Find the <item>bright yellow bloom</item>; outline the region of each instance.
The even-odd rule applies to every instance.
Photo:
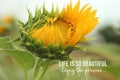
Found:
[[[10,26],[12,25],[13,27],[12,23],[13,25],[13,18],[10,16],[6,16],[2,18],[0,24],[0,35],[5,35],[8,30],[10,30]]]
[[[81,41],[82,38],[87,34],[93,30],[98,23],[98,18],[95,17],[96,13],[96,10],[90,10],[92,9],[91,5],[89,8],[88,5],[89,4],[87,4],[80,9],[80,1],[78,1],[76,5],[73,8],[72,6],[72,2],[70,2],[70,3],[65,9],[64,7],[61,13],[57,13],[60,15],[56,17],[47,17],[47,21],[46,24],[41,27],[42,28],[33,29],[30,34],[34,38],[38,41],[43,41],[45,45],[48,45],[52,43],[58,45],[56,44],[70,45],[74,45]]]
[[[86,34],[93,30],[98,23],[98,19],[95,17],[96,13],[96,10],[90,10],[92,9],[91,5],[89,8],[88,4],[84,6],[82,7],[84,8],[80,8],[80,1],[78,1],[76,5],[73,8],[72,6],[72,2],[64,8],[63,8],[61,12],[60,13],[58,9],[54,10],[54,6],[52,6],[52,9],[49,13],[47,9],[46,10],[44,4],[42,9],[40,9],[36,8],[35,14],[34,18],[32,15],[30,11],[28,10],[29,15],[29,19],[28,20],[25,24],[19,21],[18,20],[18,25],[20,29],[21,33],[20,37],[18,40],[20,39],[22,45],[23,45],[30,51],[38,56],[42,58],[51,59],[55,59],[64,60],[69,59],[69,54],[74,50],[79,50],[82,48],[78,46],[80,45],[75,45],[79,42],[82,42],[85,37]]]
[[[13,22],[13,18],[10,16],[6,16],[3,18],[3,22],[8,23],[6,24],[11,24]]]

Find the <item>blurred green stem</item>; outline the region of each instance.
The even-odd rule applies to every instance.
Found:
[[[45,74],[46,73],[48,68],[47,67],[39,77],[38,80],[43,80],[43,78]]]

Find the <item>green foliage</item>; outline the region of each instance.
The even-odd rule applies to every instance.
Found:
[[[114,28],[117,26],[113,26],[109,25],[111,26],[103,26],[106,27],[100,30],[99,31],[100,35],[108,42],[117,43],[115,44],[120,44],[120,30],[119,32],[120,28]]]
[[[33,56],[29,53],[25,51],[15,50],[1,50],[5,53],[6,53],[14,58],[20,63],[21,63],[21,64],[24,68],[26,71],[27,71],[33,67],[35,61]]]
[[[24,70],[26,75],[26,79],[27,77],[27,71],[33,67],[35,63],[35,60],[33,55],[27,51],[16,50],[13,46],[11,42],[9,42],[9,38],[8,37],[4,37],[2,38],[1,36],[0,41],[0,52],[1,52],[5,53],[9,55],[15,59],[20,63]]]
[[[9,40],[9,38],[7,37],[2,38],[4,37],[0,37],[0,49],[13,49],[14,48],[10,42],[8,42]]]

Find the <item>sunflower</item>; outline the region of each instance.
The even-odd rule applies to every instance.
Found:
[[[5,35],[6,32],[7,34],[7,32],[10,27],[11,24],[12,26],[13,22],[13,18],[10,16],[6,16],[1,19],[0,20],[0,35]]]
[[[5,32],[5,28],[2,26],[0,26],[0,35],[1,35]]]
[[[27,47],[27,49],[31,51],[41,57],[53,59],[62,59],[68,57],[69,54],[74,50],[77,43],[82,41],[82,40],[85,36],[87,34],[93,30],[96,26],[98,23],[98,18],[94,16],[96,16],[96,10],[92,10],[92,6],[90,6],[87,4],[81,8],[80,7],[80,1],[78,1],[76,5],[73,8],[72,4],[72,0],[67,6],[63,8],[61,12],[59,12],[58,7],[55,11],[53,5],[51,12],[48,11],[45,7],[44,5],[42,9],[39,10],[37,7],[36,10],[35,17],[32,17],[32,15],[28,9],[29,17],[28,22],[25,24],[21,23],[23,22],[18,22],[21,31],[21,35],[20,39],[23,43],[23,45]]]

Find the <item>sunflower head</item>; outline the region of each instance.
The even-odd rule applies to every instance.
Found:
[[[49,12],[45,7],[44,5],[42,9],[40,9],[36,8],[35,16],[33,17],[30,11],[28,9],[29,17],[28,22],[25,24],[19,21],[18,23],[21,33],[20,40],[26,48],[40,57],[43,57],[49,59],[60,59],[60,60],[68,58],[68,56],[75,48],[76,50],[76,45],[77,43],[82,41],[85,35],[92,31],[98,23],[98,19],[95,17],[96,13],[96,10],[91,10],[92,8],[90,5],[88,8],[88,4],[84,6],[82,7],[84,8],[80,8],[80,1],[78,1],[76,5],[73,7],[71,2],[66,6],[68,7],[63,8],[61,12],[60,13],[58,9],[54,10],[54,6],[53,6],[51,11]]]

